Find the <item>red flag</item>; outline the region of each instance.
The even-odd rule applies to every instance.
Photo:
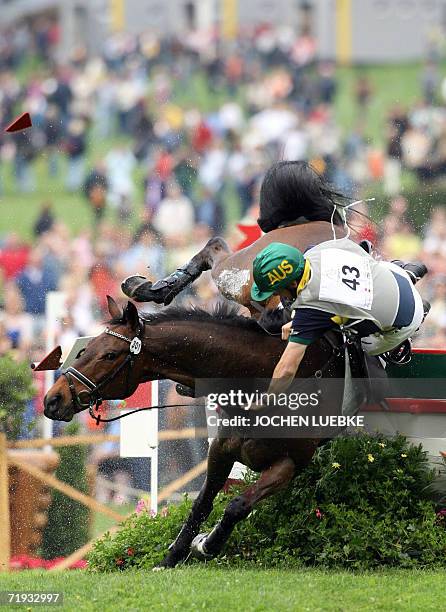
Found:
[[[237,224],[237,228],[246,236],[241,243],[235,248],[236,251],[240,250],[252,244],[262,236],[262,232],[260,228],[257,224],[255,225],[249,225]]]
[[[62,363],[61,359],[62,355],[62,351],[60,346],[58,346],[50,352],[44,359],[37,363],[32,363],[31,367],[34,371],[38,371],[57,370]]]
[[[28,128],[32,126],[32,123],[30,115],[27,111],[14,120],[5,130],[5,132],[14,132],[23,130]]]

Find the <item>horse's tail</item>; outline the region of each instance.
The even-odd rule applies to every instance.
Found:
[[[282,161],[273,165],[267,172],[262,183],[260,197],[260,215],[257,223],[265,233],[284,225],[304,220],[308,221],[332,221],[339,226],[344,222],[335,208],[345,206],[349,203],[349,198],[335,190],[311,165],[303,161]]]

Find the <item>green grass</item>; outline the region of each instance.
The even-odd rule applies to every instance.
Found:
[[[52,202],[55,215],[57,220],[63,220],[75,236],[81,229],[92,226],[92,215],[88,204],[82,193],[70,193],[66,191],[64,184],[66,162],[62,153],[59,161],[61,169],[57,178],[49,178],[46,158],[43,154],[36,160],[33,166],[35,181],[35,190],[30,193],[21,193],[16,190],[11,164],[7,163],[4,167],[0,167],[2,190],[0,194],[0,235],[9,232],[14,231],[27,240],[31,237],[34,223],[39,214],[42,203],[48,201]],[[98,142],[92,137],[88,155],[86,167],[89,171],[95,160],[106,155],[108,151],[123,139],[116,139]],[[137,189],[135,200],[135,217],[133,221],[133,225],[137,222],[138,214],[142,207],[142,169],[138,168],[135,173],[135,182]],[[109,212],[108,217],[113,219],[114,212]]]
[[[420,78],[423,64],[417,63],[406,63],[408,64],[382,65],[374,65],[359,67],[337,68],[338,92],[336,103],[336,117],[344,130],[350,129],[359,123],[365,123],[366,128],[365,132],[374,144],[383,144],[385,135],[384,128],[388,111],[392,106],[400,105],[407,110],[422,98]],[[370,82],[373,91],[368,110],[365,116],[361,115],[355,101],[355,84],[359,75],[365,75]],[[442,62],[440,66],[440,75],[444,78],[446,71],[446,63]]]
[[[230,610],[263,611],[376,611],[440,611],[446,609],[445,578],[444,572],[400,570],[358,574],[346,572],[325,572],[318,570],[262,570],[248,569],[228,570],[199,567],[190,567],[156,573],[148,572],[126,572],[109,575],[90,575],[84,571],[74,571],[57,574],[32,571],[0,575],[0,590],[64,592],[64,610],[154,610],[210,610],[218,612]],[[31,609],[51,610],[57,607],[36,607]]]

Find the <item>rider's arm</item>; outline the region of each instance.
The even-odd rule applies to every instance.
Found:
[[[325,332],[336,326],[332,318],[332,314],[309,308],[298,308],[295,312],[291,325],[291,331],[288,344],[281,358],[274,371],[273,376],[267,393],[280,393],[285,392],[292,383],[295,377],[308,345],[324,335]]]
[[[274,371],[273,376],[268,389],[268,393],[280,394],[286,391],[292,383],[295,377],[308,345],[320,338],[330,329],[337,327],[332,314],[309,308],[297,308],[292,321],[291,332],[287,346],[283,354]],[[259,409],[263,406],[251,407],[251,409]]]
[[[293,381],[306,350],[307,346],[303,344],[293,343],[289,342],[281,358],[274,371],[272,379],[268,389],[268,393],[280,394],[286,391]]]

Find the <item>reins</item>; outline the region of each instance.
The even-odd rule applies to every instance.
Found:
[[[151,410],[155,410],[168,408],[193,406],[194,407],[202,407],[207,405],[204,403],[200,404],[166,404],[154,406],[138,408],[112,418],[103,418],[100,414],[95,415],[93,409],[94,404],[89,405],[89,413],[92,418],[96,421],[96,424],[113,422],[142,411]],[[100,405],[96,405],[96,409],[99,411],[101,410]]]

